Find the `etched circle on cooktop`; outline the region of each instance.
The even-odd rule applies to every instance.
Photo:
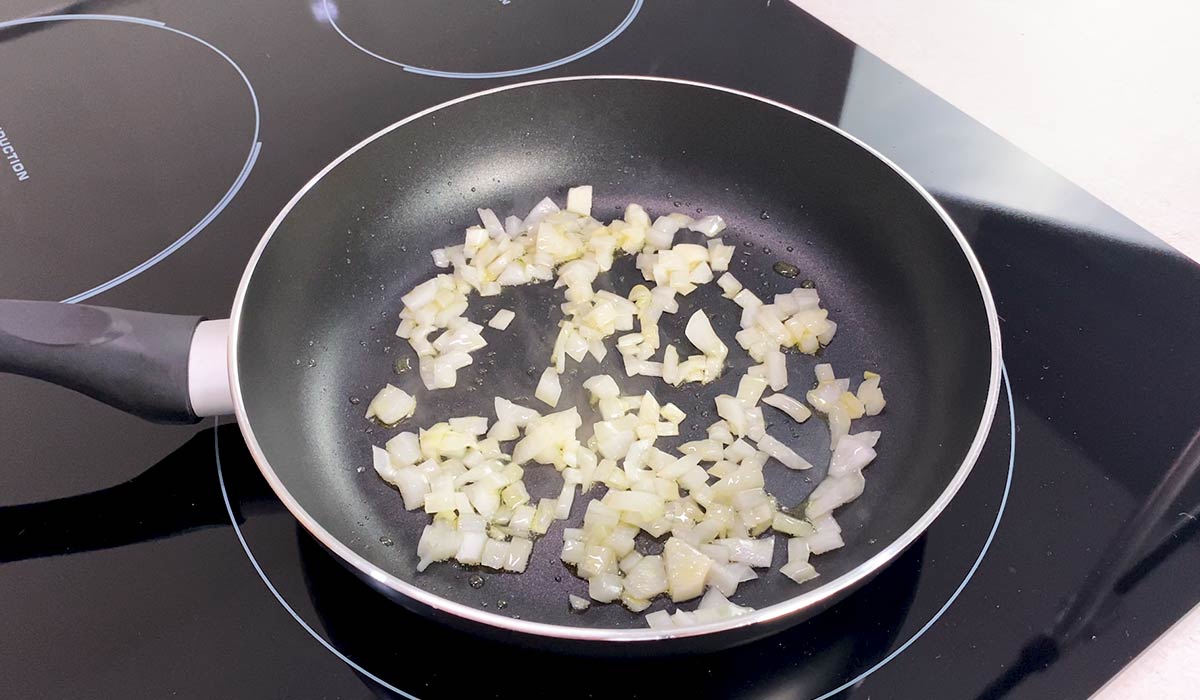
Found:
[[[523,75],[564,65],[602,48],[626,29],[641,8],[643,0],[404,0],[322,0],[325,17],[342,37],[358,49],[378,59],[424,75],[453,78],[497,78]]]
[[[122,283],[171,255],[207,226],[236,193],[252,167],[258,151],[258,103],[247,77],[226,53],[201,38],[150,20],[116,16],[52,16],[0,22],[0,66],[4,66],[0,102],[0,145],[5,161],[0,173],[0,226],[5,249],[0,258],[0,297],[80,301]]]

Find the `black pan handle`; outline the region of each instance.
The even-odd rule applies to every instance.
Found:
[[[225,367],[220,338],[228,325],[216,329],[209,325],[228,322],[203,322],[201,317],[139,312],[103,307],[40,301],[0,300],[0,372],[19,374],[58,384],[85,394],[134,415],[159,423],[195,423],[203,416],[229,412],[232,400],[214,410],[211,386],[199,391],[201,410],[193,405],[197,378],[221,384],[215,394],[228,396],[228,379],[214,374],[213,366]],[[198,363],[193,355],[193,345],[201,345],[204,355]],[[193,366],[192,390],[189,394],[189,357]]]

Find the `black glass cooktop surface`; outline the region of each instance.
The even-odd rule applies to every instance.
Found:
[[[0,374],[0,673],[7,697],[528,697],[632,697],[843,698],[1085,698],[1200,600],[1200,489],[1184,452],[1200,424],[1200,268],[940,99],[787,3],[500,0],[388,3],[375,0],[268,1],[235,5],[177,0],[51,4],[20,0],[0,10],[0,147],[0,294],[225,317],[242,267],[274,215],[312,174],[353,144],[404,116],[474,90],[536,77],[609,73],[670,76],[726,85],[780,100],[838,124],[892,157],[934,193],[971,240],[992,286],[1002,323],[1007,379],[989,442],[964,488],[926,535],[866,587],[828,611],[782,634],[731,651],[657,659],[580,658],[476,639],[407,612],[359,582],[300,528],[266,486],[230,419],[183,428],[149,425],[66,390]]]

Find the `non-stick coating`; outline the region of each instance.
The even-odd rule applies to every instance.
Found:
[[[467,585],[475,571],[447,562],[416,573],[415,545],[427,515],[403,510],[401,499],[371,468],[370,448],[397,433],[463,414],[493,416],[493,396],[503,396],[544,409],[531,398],[538,375],[547,364],[562,295],[547,285],[508,289],[499,298],[473,299],[469,317],[484,323],[498,307],[513,309],[517,319],[507,331],[486,330],[488,344],[452,391],[424,392],[415,371],[396,373],[397,360],[416,357],[395,332],[401,295],[436,272],[429,250],[461,242],[463,228],[476,222],[477,206],[522,215],[543,195],[563,202],[568,185],[592,184],[596,191],[595,217],[613,219],[633,200],[655,215],[674,211],[722,215],[730,225],[723,238],[738,245],[731,272],[763,298],[813,280],[838,327],[837,338],[817,357],[789,353],[790,395],[803,397],[817,362],[829,362],[856,385],[864,369],[881,373],[888,406],[883,416],[855,421],[855,430],[882,429],[883,437],[862,498],[837,512],[847,546],[814,560],[822,577],[801,587],[772,570],[738,590],[737,601],[760,609],[830,581],[884,550],[927,511],[959,470],[985,414],[991,370],[991,336],[978,281],[946,223],[912,186],[875,156],[825,126],[755,99],[686,84],[610,79],[545,83],[498,92],[444,107],[381,136],[333,168],[297,202],[263,250],[244,294],[236,353],[245,413],[267,461],[297,502],[332,535],[376,566],[445,598],[515,617],[560,625],[625,628],[645,626],[643,618],[615,605],[597,605],[582,615],[568,612],[567,593],[586,595],[586,585],[558,560],[562,527],[578,525],[588,498],[576,498],[571,520],[557,523],[537,545],[524,575],[481,572],[483,587]],[[579,384],[591,374],[612,373],[630,395],[648,389],[685,410],[684,435],[695,438],[714,418],[712,395],[733,390],[750,360],[733,341],[740,310],[710,285],[681,300],[680,313],[664,321],[665,337],[686,348],[681,325],[694,310],[704,308],[731,349],[729,368],[715,384],[674,389],[646,378],[625,379],[612,352],[604,363],[570,364],[559,410],[574,402],[590,417]],[[802,475],[773,462],[766,467],[767,488],[785,505],[798,504],[827,471],[828,425],[817,417],[798,427],[775,409],[765,408],[770,430],[818,466]],[[417,414],[394,431],[373,425],[362,417],[368,400],[387,381],[417,394]],[[559,478],[552,468],[530,465],[525,476],[535,497],[557,494]],[[598,286],[624,293],[640,279],[626,258]],[[797,265],[801,276],[788,280],[771,269],[780,260]],[[777,538],[776,564],[782,562],[783,538]]]

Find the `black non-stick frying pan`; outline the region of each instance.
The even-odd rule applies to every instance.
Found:
[[[478,631],[556,646],[710,648],[747,641],[816,613],[853,590],[908,547],[944,508],[968,475],[991,425],[999,388],[1000,345],[996,311],[979,265],[958,229],[926,191],[877,152],[825,122],[760,97],[694,83],[650,78],[590,77],[541,81],[499,88],[452,101],[398,122],[354,147],[311,180],[282,210],[248,263],[228,323],[44,302],[0,301],[0,369],[56,381],[153,420],[183,421],[234,410],[251,453],[276,494],[306,529],[370,585],[414,610]],[[415,391],[419,408],[405,429],[460,415],[491,415],[495,395],[528,400],[549,355],[562,294],[543,285],[508,289],[499,298],[475,299],[468,316],[485,320],[499,307],[517,310],[509,330],[486,334],[489,344],[452,390],[424,393],[415,374],[396,371],[409,349],[394,333],[402,294],[435,272],[429,250],[458,242],[480,206],[522,215],[543,195],[562,200],[569,185],[594,185],[596,218],[616,218],[628,202],[641,202],[653,216],[675,210],[723,215],[739,251],[730,271],[761,296],[789,290],[805,279],[815,284],[839,331],[818,358],[789,354],[790,394],[803,396],[816,362],[831,362],[841,377],[871,370],[881,373],[889,405],[882,415],[856,422],[855,429],[880,429],[884,433],[862,497],[837,512],[847,546],[814,559],[821,577],[800,586],[774,571],[740,587],[735,600],[757,612],[711,625],[660,632],[618,605],[595,605],[584,614],[570,613],[566,594],[585,590],[559,560],[562,520],[538,543],[524,575],[489,573],[481,590],[466,584],[473,571],[447,563],[416,573],[415,544],[427,516],[403,510],[398,494],[370,470],[370,448],[394,434],[363,419],[364,403],[387,381]],[[574,400],[587,412],[579,385],[590,374],[611,373],[629,394],[649,389],[687,411],[683,438],[713,421],[712,395],[732,392],[750,360],[735,347],[726,374],[712,386],[672,388],[646,378],[626,379],[614,359],[571,366],[559,410]],[[769,429],[817,465],[803,476],[773,463],[766,467],[767,488],[785,504],[799,504],[827,470],[828,427],[818,419],[799,426],[768,408]],[[737,331],[738,310],[709,285],[684,299],[680,313],[664,319],[664,333],[677,338],[691,309],[705,308],[727,340]],[[526,470],[533,497],[558,493],[558,475],[550,468]],[[598,286],[625,292],[640,278],[627,257]],[[801,270],[794,280],[773,271],[781,260]],[[567,525],[579,523],[587,499],[580,498]]]

